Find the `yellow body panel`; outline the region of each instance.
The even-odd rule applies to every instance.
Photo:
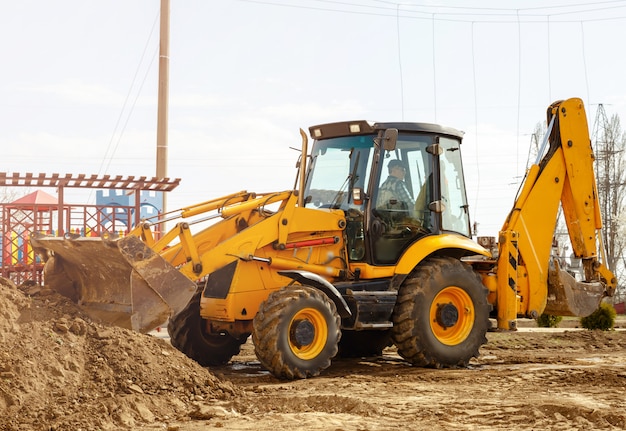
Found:
[[[261,289],[263,290],[243,291],[236,293],[231,293],[225,299],[213,298],[201,298],[201,315],[215,321],[232,322],[243,320],[251,320],[256,314],[261,303],[266,300],[272,290]]]
[[[353,262],[350,266],[352,272],[358,269],[360,270],[360,278],[365,279],[372,279],[385,278],[392,277],[395,273],[396,267],[392,265],[386,266],[376,266],[364,263],[357,263]]]
[[[428,236],[413,244],[404,252],[395,268],[395,273],[405,275],[410,273],[417,264],[430,255],[436,252],[446,249],[456,249],[465,250],[468,254],[481,255],[487,257],[491,257],[490,253],[480,245],[470,239],[457,234],[442,234],[438,235]]]
[[[201,297],[201,315],[208,319],[225,321],[252,320],[260,304],[273,291],[289,284],[292,279],[277,274],[279,270],[303,270],[310,271],[330,280],[337,279],[345,268],[346,259],[344,255],[343,229],[345,219],[342,211],[325,211],[295,207],[295,196],[289,196],[285,203],[284,208],[267,217],[260,217],[256,214],[249,214],[246,228],[233,235],[233,230],[241,224],[240,218],[231,217],[207,229],[203,234],[212,239],[221,238],[222,240],[207,248],[201,256],[203,272],[211,276],[215,271],[233,262],[238,261],[226,298]],[[192,269],[183,266],[182,271],[187,272]]]

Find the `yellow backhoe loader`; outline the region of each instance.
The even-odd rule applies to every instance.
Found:
[[[301,131],[303,147],[296,190],[259,194],[243,191],[185,208],[164,219],[177,225],[158,239],[153,232],[162,220],[144,221],[122,239],[33,237],[32,244],[45,261],[45,284],[74,299],[97,318],[140,331],[148,331],[167,320],[172,345],[205,366],[226,364],[251,335],[259,362],[280,379],[314,377],[327,368],[338,353],[347,356],[379,354],[387,345],[396,344],[399,354],[413,365],[437,367],[465,366],[484,343],[493,317],[499,330],[515,330],[517,317],[537,318],[541,313],[584,316],[594,312],[603,297],[614,293],[616,278],[600,259],[599,231],[602,227],[585,109],[580,98],[555,102],[547,109],[549,130],[538,162],[529,171],[499,235],[495,254],[472,239],[461,156],[462,132],[429,123],[375,123],[352,121],[313,126],[308,130],[314,142],[309,154],[307,135]],[[563,210],[575,256],[583,261],[584,278],[581,282],[550,260],[559,204]]]

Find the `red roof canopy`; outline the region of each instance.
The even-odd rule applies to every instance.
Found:
[[[12,202],[11,206],[25,207],[29,209],[34,209],[35,206],[39,209],[55,209],[58,205],[58,199],[40,190],[37,190]]]

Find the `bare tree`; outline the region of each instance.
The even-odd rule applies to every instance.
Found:
[[[596,157],[596,170],[600,208],[604,226],[601,237],[606,249],[606,264],[616,275],[618,282],[618,291],[615,298],[618,303],[624,299],[626,280],[624,250],[626,246],[626,224],[623,215],[625,207],[626,189],[626,163],[625,159],[626,141],[626,135],[621,128],[619,116],[613,115],[609,120],[602,104],[599,104],[592,136],[592,143]]]
[[[16,187],[0,187],[0,204],[3,203],[8,203],[12,202],[19,197],[19,195]]]

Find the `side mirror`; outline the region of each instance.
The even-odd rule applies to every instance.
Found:
[[[441,156],[439,155],[443,154],[444,150],[440,145],[441,144],[437,143],[435,144],[429,145],[426,149],[427,152],[436,156]]]
[[[383,149],[387,151],[391,151],[395,150],[397,142],[398,132],[398,130],[394,128],[393,128],[385,130],[383,138]]]
[[[363,203],[363,197],[364,193],[362,188],[356,188],[352,189],[352,200],[353,204],[358,205],[362,205]]]
[[[429,203],[428,208],[431,211],[437,213],[442,213],[444,212],[446,208],[445,204],[441,200],[437,200]]]

